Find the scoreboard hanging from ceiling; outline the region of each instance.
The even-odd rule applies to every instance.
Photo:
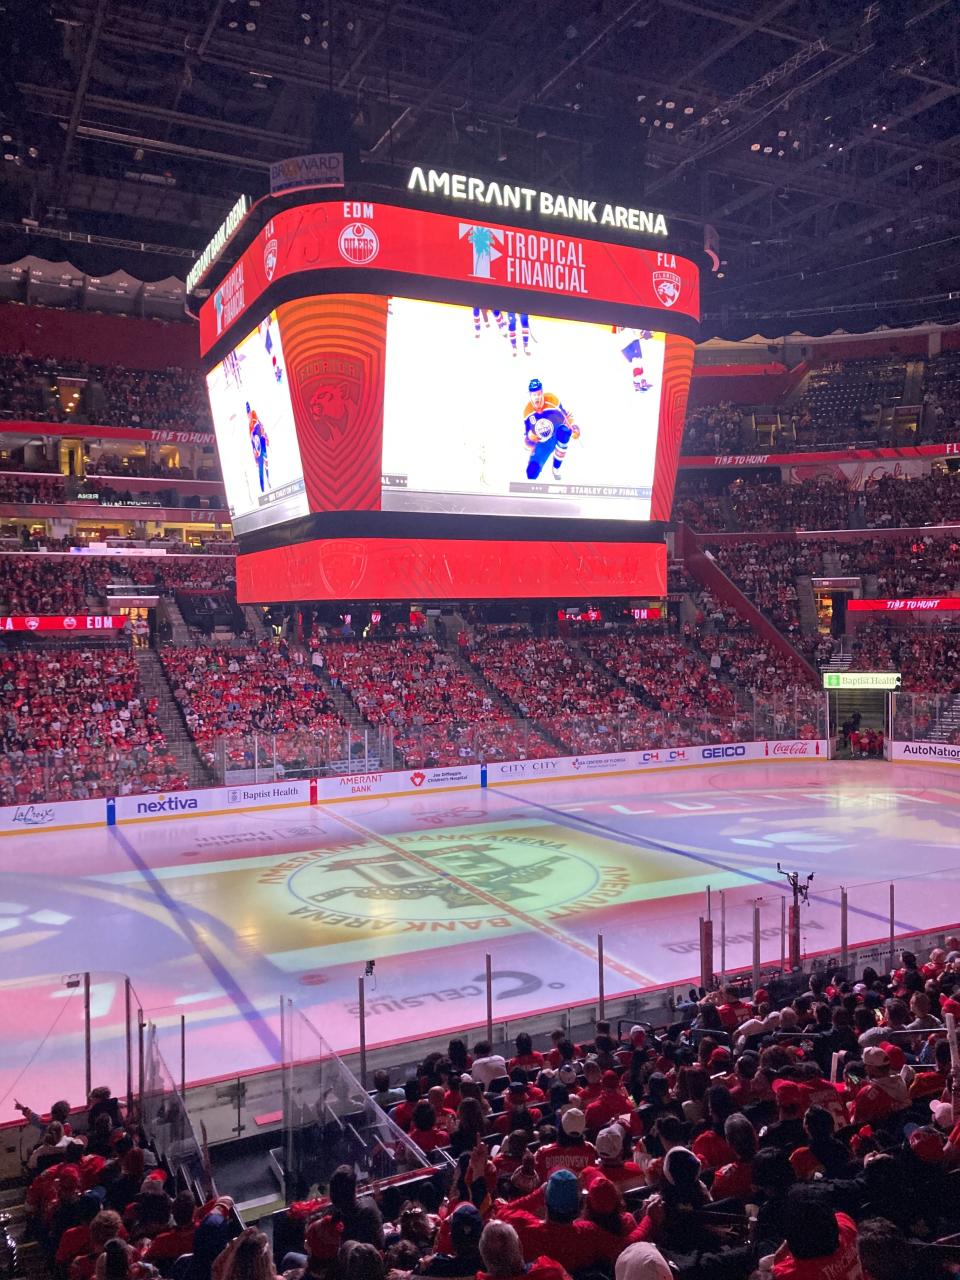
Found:
[[[699,311],[699,274],[695,264],[664,249],[597,239],[573,229],[485,221],[465,206],[457,216],[383,201],[340,198],[289,204],[236,238],[247,245],[208,295],[199,312],[200,342],[230,513],[240,546],[236,584],[242,602],[656,596],[665,592],[666,556],[661,521],[669,519]]]

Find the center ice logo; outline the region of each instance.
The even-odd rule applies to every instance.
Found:
[[[297,867],[286,879],[287,890],[299,904],[292,915],[331,924],[348,919],[360,926],[383,930],[392,927],[480,928],[484,922],[506,928],[513,918],[503,910],[510,907],[538,915],[568,910],[592,893],[602,881],[601,872],[588,861],[565,849],[560,842],[523,835],[498,835],[497,839],[461,838],[438,832],[395,838],[398,844],[409,845],[409,858],[403,849],[379,853],[360,848],[346,856],[341,853],[316,856],[306,865]]]
[[[491,263],[503,255],[495,246],[503,243],[504,237],[503,231],[477,224],[459,223],[459,239],[468,239],[472,249],[472,269],[470,274],[475,278],[492,279]]]

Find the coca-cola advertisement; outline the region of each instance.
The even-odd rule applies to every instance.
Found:
[[[767,741],[765,755],[775,757],[821,757],[821,742],[817,740],[785,740],[783,741]]]

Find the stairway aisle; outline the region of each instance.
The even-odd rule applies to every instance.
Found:
[[[203,763],[184,722],[183,717],[156,651],[150,648],[134,648],[133,653],[138,666],[141,684],[147,697],[157,698],[157,717],[167,743],[183,772],[188,776],[191,787],[196,788],[212,785],[215,781],[212,771]]]

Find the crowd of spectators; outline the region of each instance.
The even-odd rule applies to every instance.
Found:
[[[0,605],[9,614],[71,614],[85,611],[87,597],[102,597],[113,566],[111,561],[93,557],[77,557],[69,563],[69,572],[65,572],[66,564],[62,558],[31,555],[4,555],[1,559],[4,586]]]
[[[327,644],[322,652],[330,677],[341,685],[363,717],[373,725],[391,727],[395,748],[401,752],[407,767],[444,767],[490,761],[554,755],[555,749],[534,726],[520,723],[457,659],[442,650],[431,636]]]
[[[171,367],[165,370],[129,370],[119,366],[92,366],[51,358],[37,359],[28,355],[0,356],[0,417],[51,422],[78,422],[176,431],[213,432],[205,381],[199,371]],[[68,380],[70,394],[61,394],[60,378]]]
[[[122,477],[199,480],[220,480],[220,472],[214,467],[199,467],[194,475],[194,468],[183,466],[169,466],[138,455],[127,455],[111,454],[102,452],[94,459],[89,459],[86,464],[85,471],[88,477]]]
[[[922,624],[903,626],[888,622],[876,622],[856,627],[851,644],[852,670],[900,671],[902,679],[901,688],[906,692],[926,694],[937,692],[947,699],[960,692],[960,629],[924,619]]]
[[[768,478],[755,479],[739,478],[720,490],[709,480],[682,473],[676,491],[672,517],[701,532],[728,530],[749,532],[923,527],[960,522],[960,472],[939,471],[913,478],[887,474],[870,483],[862,490],[850,490],[844,478],[819,477],[796,484],[782,483],[775,472]]]
[[[160,649],[161,661],[186,725],[206,765],[213,767],[222,763],[227,771],[253,769],[258,763],[290,773],[314,773],[348,757],[346,726],[338,714],[320,673],[299,651],[292,653],[265,640],[257,647],[206,648],[166,645]]]
[[[754,433],[749,413],[726,401],[717,405],[688,410],[685,422],[681,448],[683,453],[690,455],[704,455],[735,454],[755,445]]]
[[[23,1145],[29,1225],[56,1280],[91,1280],[181,1274],[197,1280],[360,1280],[396,1280],[424,1276],[487,1280],[918,1280],[947,1280],[960,1261],[952,1236],[960,1229],[960,1124],[953,1114],[952,1067],[944,1019],[960,1015],[960,940],[952,937],[921,959],[905,950],[890,973],[813,973],[782,992],[728,985],[679,1000],[671,1026],[635,1025],[618,1030],[600,1020],[579,1044],[558,1028],[538,1047],[524,1030],[504,1053],[488,1041],[451,1040],[445,1052],[430,1052],[396,1088],[387,1069],[375,1072],[371,1098],[434,1168],[433,1176],[363,1195],[354,1165],[336,1166],[312,1199],[291,1203],[281,1237],[242,1227],[229,1196],[198,1203],[191,1191],[178,1193],[134,1115],[126,1116],[108,1088],[93,1089],[84,1115],[57,1100],[46,1117],[18,1101],[27,1129]]]
[[[800,640],[801,633],[796,579],[798,575],[816,575],[822,573],[823,551],[821,542],[784,540],[759,542],[730,542],[718,543],[710,548],[718,563],[759,609],[791,640]]]
[[[37,803],[185,787],[188,783],[168,749],[156,717],[156,701],[144,696],[135,659],[127,648],[116,646],[88,649],[79,644],[74,647],[12,649],[0,653],[0,805]]]
[[[50,478],[30,475],[0,475],[0,503],[32,504],[37,503],[58,504],[64,501],[63,476],[49,477]]]
[[[359,1194],[352,1165],[334,1169],[326,1193],[289,1207],[290,1231],[301,1230],[304,1250],[270,1258],[261,1276],[305,1280],[401,1280],[405,1276],[475,1277],[479,1280],[790,1280],[947,1280],[960,1261],[952,1236],[960,1227],[960,1126],[953,1114],[950,1050],[943,1019],[960,1014],[960,940],[953,938],[922,960],[904,951],[891,973],[815,973],[783,994],[729,986],[681,999],[669,1028],[638,1024],[618,1031],[602,1020],[580,1044],[559,1028],[539,1048],[523,1030],[505,1053],[483,1039],[470,1049],[462,1038],[423,1058],[398,1089],[385,1069],[375,1072],[373,1099],[439,1171],[435,1180],[390,1191],[391,1200]],[[251,1234],[225,1254],[269,1247]]]
[[[103,606],[108,583],[126,581],[141,586],[156,586],[161,594],[192,593],[233,596],[235,580],[235,559],[228,555],[193,556],[189,558],[79,555],[69,557],[32,554],[7,554],[0,557],[4,586],[0,607],[9,614],[66,614],[88,612],[88,600]]]

